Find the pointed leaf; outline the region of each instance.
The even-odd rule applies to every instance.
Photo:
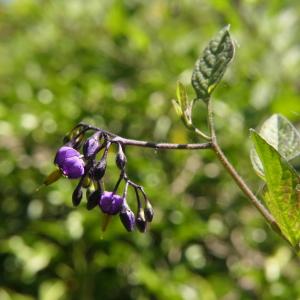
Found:
[[[270,144],[284,157],[288,160],[290,160],[294,158],[300,154],[300,135],[296,128],[290,123],[290,121],[283,116],[279,114],[275,114],[266,120],[262,126],[260,131],[260,135],[265,138],[268,142]]]
[[[172,99],[172,103],[176,112],[177,115],[181,118],[183,113],[181,109],[181,107],[177,100]]]
[[[251,135],[255,148],[263,167],[267,186],[264,197],[265,203],[277,222],[283,233],[297,251],[299,251],[300,233],[300,178],[296,172],[286,159],[282,157],[278,151],[256,132],[252,129]]]
[[[62,175],[63,175],[61,170],[59,169],[57,169],[52,172],[44,179],[43,184],[45,185],[49,185],[53,183],[58,180],[58,179],[62,177]]]
[[[229,26],[227,26],[221,30],[215,38],[210,41],[208,45],[204,50],[200,58],[196,62],[194,70],[192,76],[191,82],[194,89],[198,98],[208,102],[210,95],[215,88],[218,83],[221,79],[226,69],[228,64],[233,57],[234,53],[234,45],[231,39],[229,32]]]
[[[253,149],[250,149],[250,158],[252,165],[253,168],[256,173],[261,179],[265,181],[265,179],[263,167],[261,161],[258,156],[256,151],[255,148],[251,148]]]
[[[281,154],[285,159],[290,160],[294,158],[300,154],[300,134],[292,124],[283,116],[278,114],[275,114],[264,122],[259,132],[259,134]],[[259,159],[255,150],[251,148],[250,155],[251,161],[254,169],[259,176],[263,178],[264,176],[261,162]]]
[[[178,81],[177,84],[176,92],[178,101],[180,104],[181,108],[183,112],[186,111],[186,110],[188,106],[188,100],[186,91],[185,87],[182,83]]]
[[[177,82],[177,91],[176,89],[177,95],[177,99],[179,99],[175,102],[178,103],[180,105],[180,109],[182,113],[181,116],[183,123],[188,127],[190,127],[192,124],[191,114],[193,103],[188,101],[188,98],[185,86],[180,82]]]

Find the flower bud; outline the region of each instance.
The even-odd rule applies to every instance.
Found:
[[[87,139],[82,148],[84,157],[88,159],[89,158],[95,155],[96,155],[100,148],[99,137],[99,132],[97,132],[97,133],[93,135],[88,139]]]
[[[81,185],[78,185],[75,189],[72,195],[72,201],[74,206],[78,206],[80,203],[83,195]]]
[[[75,135],[75,132],[70,133],[66,135],[63,139],[63,143],[66,144],[71,147],[76,149],[80,148],[81,145],[84,138],[84,134],[79,134],[79,133],[77,130]]]
[[[87,208],[88,210],[92,210],[95,206],[96,207],[99,202],[99,200],[101,197],[102,191],[100,190],[96,190],[90,194],[87,198]]]
[[[104,175],[106,170],[106,166],[107,164],[105,158],[104,158],[100,160],[95,166],[92,171],[93,177],[96,180],[101,180]]]
[[[153,220],[154,212],[153,208],[149,201],[147,200],[146,206],[144,211],[145,215],[145,218],[147,222],[151,222]]]
[[[84,137],[84,133],[79,134],[76,138],[73,139],[69,142],[72,147],[76,149],[79,149],[81,146],[83,142],[85,135]]]
[[[124,200],[124,198],[111,192],[105,191],[101,196],[99,203],[99,206],[103,212],[109,215],[113,215],[118,214],[121,210],[123,206]]]
[[[67,146],[62,146],[57,152],[55,158],[54,163],[57,164],[61,171],[62,171],[63,175],[71,179],[75,179],[81,177],[84,173],[84,162],[81,158],[81,157],[80,153],[76,150],[72,148]]]
[[[139,231],[143,233],[145,232],[147,227],[147,223],[145,219],[144,212],[145,211],[141,210],[138,213],[138,214],[135,220],[136,225]]]
[[[74,144],[80,142],[81,138],[82,140],[84,136],[83,132],[85,127],[84,125],[78,125],[71,130],[71,131],[66,134],[63,140],[64,145],[65,144],[69,143],[69,146],[72,145],[72,147],[76,148]]]
[[[128,232],[130,232],[134,230],[135,224],[135,216],[134,214],[127,205],[125,206],[124,206],[120,213],[120,219],[122,223]]]
[[[121,145],[119,143],[118,145],[118,152],[116,158],[116,164],[119,169],[123,170],[125,166],[127,161]]]

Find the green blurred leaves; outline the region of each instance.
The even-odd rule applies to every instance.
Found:
[[[208,101],[211,94],[223,76],[229,63],[233,57],[234,53],[234,46],[229,33],[229,26],[226,26],[221,30],[215,38],[210,41],[208,45],[204,50],[200,58],[196,62],[191,81],[193,87],[196,93],[196,97],[206,102]]]
[[[256,132],[252,129],[251,135],[257,154],[261,162],[267,187],[264,196],[265,203],[277,222],[280,228],[285,236],[296,250],[299,251],[300,231],[300,178],[293,168],[284,157],[282,157],[278,151]]]
[[[251,299],[257,295],[264,299],[299,299],[300,275],[299,264],[288,247],[281,243],[268,231],[262,219],[242,197],[228,176],[222,176],[209,151],[200,154],[184,151],[162,152],[128,149],[129,169],[131,176],[144,184],[155,206],[156,215],[153,225],[147,235],[127,234],[118,219],[113,219],[110,228],[101,240],[100,233],[101,218],[98,211],[88,212],[82,207],[75,211],[71,207],[71,195],[76,183],[63,179],[37,193],[34,192],[53,166],[53,158],[64,134],[80,121],[91,123],[130,138],[186,143],[193,141],[183,126],[177,126],[176,119],[170,112],[170,100],[173,96],[176,77],[186,84],[199,47],[225,24],[231,23],[240,46],[237,63],[232,65],[232,74],[225,85],[221,84],[216,91],[224,101],[215,102],[218,129],[224,150],[248,179],[253,180],[246,157],[248,150],[244,135],[246,129],[274,111],[282,112],[293,121],[299,120],[300,106],[298,84],[300,72],[299,43],[299,15],[296,8],[300,1],[272,1],[264,4],[259,1],[239,1],[237,6],[225,1],[203,1],[203,9],[195,9],[195,1],[97,1],[49,1],[20,0],[1,2],[0,35],[0,157],[0,226],[0,299],[33,299],[47,297],[53,299],[161,299],[170,299],[169,290],[174,288],[180,299],[210,299],[200,281],[204,278],[215,299]],[[45,268],[32,270],[29,277],[23,277],[28,271],[28,263],[41,255],[36,242],[43,243],[50,259]],[[193,115],[198,124],[205,124],[206,118],[199,104],[199,115],[196,106]],[[197,266],[198,253],[189,250],[195,245],[200,246],[206,263]],[[106,186],[113,187],[118,174],[111,168]],[[12,237],[21,237],[26,247],[19,245]],[[226,230],[221,236],[218,232],[221,223]],[[141,274],[145,268],[151,272],[151,276]],[[20,258],[29,249],[30,258]]]

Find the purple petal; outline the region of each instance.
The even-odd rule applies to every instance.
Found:
[[[124,200],[124,198],[111,192],[109,192],[105,191],[102,195],[100,201],[99,200],[99,205],[102,211],[107,214],[112,215],[114,215],[120,212],[123,206]]]
[[[62,165],[60,166],[62,171],[63,171],[64,175],[71,179],[75,179],[81,177],[84,173],[84,162],[81,158],[77,157],[72,157],[65,159]]]
[[[64,147],[59,148],[57,152],[54,160],[55,165],[56,163],[60,168],[63,163],[65,159],[73,157],[79,157],[80,155],[80,153],[78,151],[71,147],[66,146],[62,146]]]

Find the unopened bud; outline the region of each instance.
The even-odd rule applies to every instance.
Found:
[[[101,198],[102,192],[101,190],[96,190],[90,194],[87,199],[87,208],[88,210],[92,210],[95,206],[96,207],[99,202]]]
[[[92,183],[91,179],[87,176],[86,175],[82,182],[82,186],[83,188],[87,188],[90,187],[91,183]]]
[[[140,232],[144,233],[146,231],[147,223],[145,219],[144,212],[145,211],[141,210],[138,213],[138,214],[135,220],[136,224],[137,227]]]
[[[63,144],[70,143],[70,145],[74,146],[74,144],[75,140],[74,140],[78,135],[82,137],[83,137],[83,135],[79,133],[82,132],[84,128],[83,126],[76,126],[76,127],[71,130],[71,131],[66,134],[63,140]]]
[[[93,176],[95,180],[100,180],[104,176],[106,169],[106,159],[104,158],[102,158],[95,166],[93,169]]]
[[[146,206],[144,211],[145,215],[145,217],[146,221],[151,222],[153,220],[154,212],[153,208],[149,201],[147,201]]]
[[[71,141],[72,143],[73,148],[78,149],[80,148],[83,142],[84,138],[85,137],[83,133],[82,133],[73,140]]]
[[[96,155],[100,148],[99,138],[99,134],[98,132],[92,136],[86,140],[86,141],[83,146],[82,151],[83,149],[83,154],[85,158],[89,158],[95,155]]]
[[[77,186],[74,191],[72,195],[72,201],[74,206],[78,206],[80,203],[83,195],[81,186]]]
[[[134,214],[126,204],[120,213],[120,219],[122,223],[128,232],[130,232],[134,230],[135,224],[135,216]]]
[[[118,148],[118,152],[116,158],[116,164],[119,169],[123,170],[126,164],[127,160],[122,148],[122,147],[119,143]]]

